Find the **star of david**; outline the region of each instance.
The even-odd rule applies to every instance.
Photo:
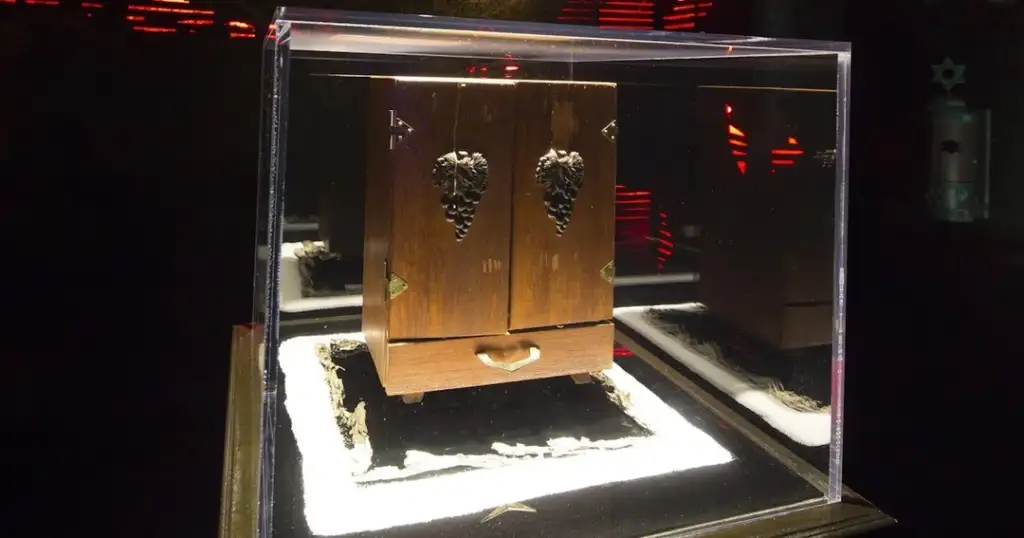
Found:
[[[950,57],[946,57],[941,64],[932,65],[933,75],[932,82],[940,85],[945,89],[947,93],[954,87],[959,84],[965,84],[965,78],[964,73],[966,68],[966,64],[955,64]]]

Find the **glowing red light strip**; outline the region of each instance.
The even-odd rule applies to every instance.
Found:
[[[687,19],[698,17],[696,13],[680,13],[682,14],[669,15],[664,17],[663,20],[667,21],[671,21]]]
[[[665,30],[684,29],[694,28],[695,24],[694,22],[685,22],[687,23],[682,23],[669,25],[665,25],[664,28]]]
[[[231,38],[255,38],[256,36],[255,34],[241,33],[237,33],[233,32],[229,34],[230,39]]]
[[[56,6],[60,4],[59,0],[25,0],[25,3],[29,5],[37,5]]]
[[[173,3],[184,4],[189,4],[189,0],[152,0],[155,2]]]
[[[174,33],[178,30],[175,28],[158,27],[148,26],[133,26],[131,30],[147,33]]]
[[[604,22],[647,22],[648,19],[638,18],[614,17],[599,17],[599,21]]]
[[[773,159],[772,161],[771,159],[771,164],[784,165],[791,165],[795,164],[795,160],[785,159]]]
[[[771,152],[774,155],[803,155],[805,151],[798,149],[772,149]]]
[[[215,12],[211,10],[174,8],[169,8],[153,6],[135,5],[128,5],[129,10],[149,12],[162,13],[184,14],[203,15],[215,15]]]
[[[598,10],[600,14],[615,14],[638,15],[645,15],[649,17],[653,15],[653,11],[649,10],[638,10],[616,9],[608,9],[602,8]]]
[[[212,25],[214,21],[210,19],[184,19],[178,21],[177,20],[178,24],[195,26],[203,26]]]
[[[618,196],[642,196],[651,195],[650,191],[629,191],[627,192],[621,192],[615,194]]]
[[[140,22],[145,20],[145,16],[129,15],[125,17],[127,21]]]
[[[87,8],[102,8],[105,6],[104,5],[91,2],[82,2],[80,7]]]

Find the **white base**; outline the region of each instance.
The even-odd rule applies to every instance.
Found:
[[[362,484],[358,477],[372,448],[367,445],[347,449],[332,410],[332,402],[324,371],[315,352],[316,345],[339,339],[363,340],[361,333],[292,338],[281,345],[279,358],[285,381],[285,407],[291,419],[302,462],[302,476],[306,521],[312,533],[321,537],[384,529],[479,513],[481,517],[497,507],[554,494],[726,463],[734,457],[617,365],[603,372],[621,393],[628,394],[629,407],[624,409],[653,435],[626,439],[604,447],[584,439],[551,439],[546,447],[494,446],[496,457],[512,448],[519,458],[487,458],[480,467],[460,472],[399,481]],[[409,467],[441,469],[461,465],[481,465],[480,461],[461,455],[440,456],[410,451],[404,464]],[[558,452],[566,446],[586,446],[590,449],[569,457],[522,457],[527,454]],[[346,407],[353,408],[356,402],[346,402]]]
[[[750,384],[733,373],[705,357],[646,320],[643,314],[652,309],[692,311],[704,308],[698,302],[685,304],[624,307],[614,309],[614,317],[634,330],[688,368],[762,418],[771,426],[797,443],[814,447],[828,445],[831,437],[831,415],[828,411],[820,412],[801,412],[788,407],[767,392]]]

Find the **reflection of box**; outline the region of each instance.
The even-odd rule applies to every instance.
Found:
[[[835,94],[826,92],[786,91],[766,89],[733,90],[701,89],[703,124],[709,133],[700,166],[700,200],[703,216],[699,294],[709,311],[767,342],[784,349],[831,343],[832,339],[833,259],[835,171],[812,159],[817,151],[835,147]]]
[[[613,340],[611,266],[614,246],[615,142],[601,132],[615,117],[615,86],[524,83],[469,83],[438,79],[376,79],[372,81],[370,102],[366,236],[364,255],[364,331],[383,384],[389,394],[405,394],[597,371],[611,366]],[[545,205],[545,189],[534,176],[540,162],[551,149],[575,152],[583,160],[583,180],[562,236]],[[579,160],[566,153],[549,161],[552,181],[572,180]]]

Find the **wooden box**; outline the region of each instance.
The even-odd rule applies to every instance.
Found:
[[[729,90],[704,89],[698,98],[708,133],[699,167],[699,201],[702,225],[699,297],[712,314],[772,346],[787,349],[828,344],[832,342],[835,170],[813,157],[835,147],[835,94],[767,89]]]
[[[364,264],[363,329],[382,384],[389,395],[416,395],[425,392],[598,371],[612,366],[612,288],[616,154],[612,129],[616,105],[615,86],[497,82],[470,83],[437,79],[375,79],[371,86],[368,134],[368,176]],[[549,215],[545,200],[554,199],[553,208],[567,208],[565,193],[577,192],[564,230]],[[549,182],[550,189],[538,181],[538,169]]]

